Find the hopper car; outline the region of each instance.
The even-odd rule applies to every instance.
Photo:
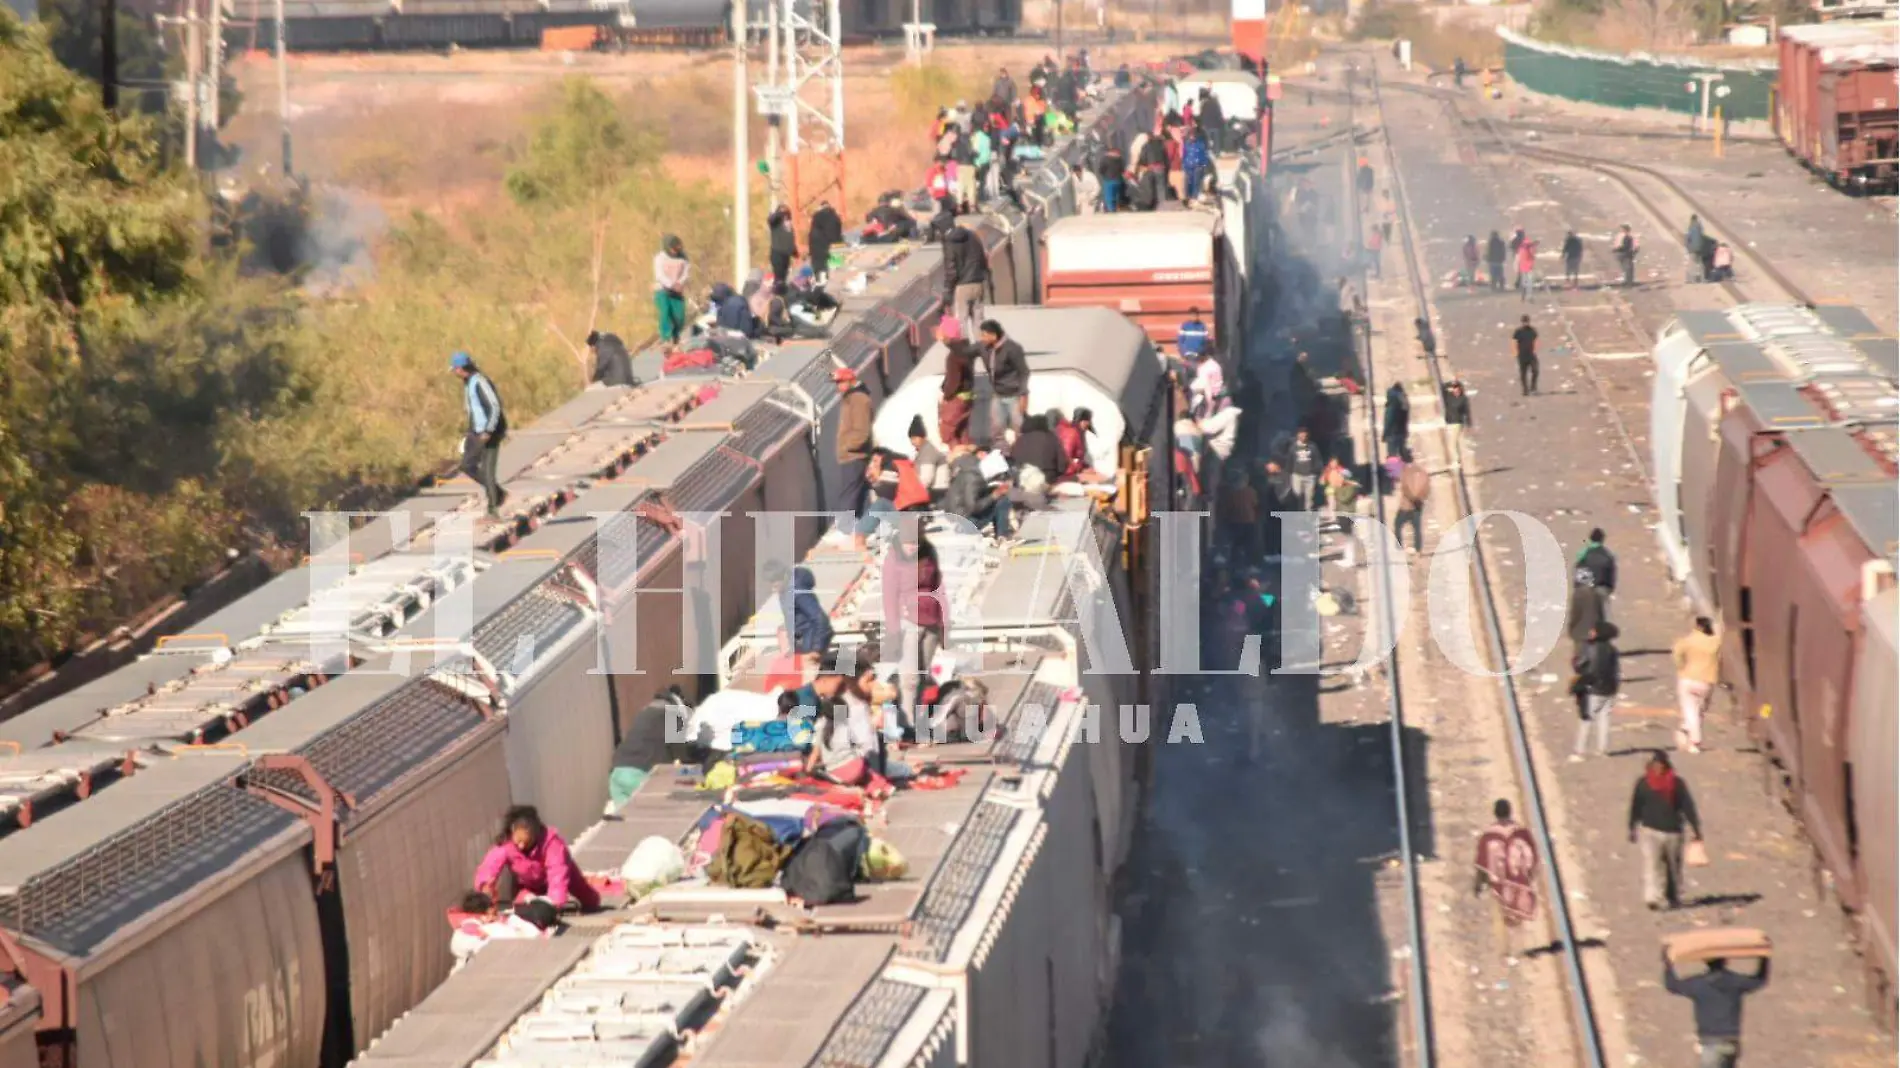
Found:
[[[1850,913],[1883,1011],[1891,1018],[1895,971],[1893,754],[1896,659],[1893,614],[1896,558],[1900,553],[1900,502],[1896,498],[1900,388],[1896,388],[1896,343],[1855,308],[1745,305],[1724,311],[1683,311],[1659,335],[1652,403],[1652,450],[1661,516],[1658,533],[1665,554],[1699,612],[1718,620],[1722,628],[1722,682],[1775,761],[1789,802],[1815,848],[1817,871]]]
[[[0,1003],[0,1064],[36,1045],[43,1065],[326,1067],[343,1064],[449,975],[443,908],[456,901],[507,804],[536,803],[551,824],[573,834],[596,820],[607,797],[607,753],[631,732],[651,729],[665,687],[695,702],[717,682],[682,654],[735,633],[757,603],[749,515],[699,529],[695,513],[822,509],[837,480],[835,367],[852,367],[876,399],[895,391],[914,367],[942,305],[941,255],[933,246],[857,248],[834,278],[848,295],[827,341],[783,344],[743,378],[663,374],[657,348],[635,356],[639,387],[594,387],[508,436],[498,468],[510,501],[497,521],[481,517],[476,488],[461,477],[426,481],[411,498],[359,527],[323,527],[308,560],[123,668],[0,725],[0,888],[0,946],[6,950],[6,1000]],[[1034,299],[1035,233],[1074,199],[1064,191],[1081,145],[1061,143],[1027,180],[1026,211],[972,219],[989,253],[998,303]],[[1144,86],[1090,106],[1084,132],[1124,138],[1153,124],[1153,93]],[[691,571],[719,567],[718,604],[688,601]],[[800,555],[821,533],[817,520],[791,532],[788,557]]]
[[[1777,136],[1800,162],[1838,188],[1857,193],[1893,192],[1900,172],[1900,26],[1888,19],[1834,21],[1782,28],[1779,41],[1779,66],[1772,117]]]
[[[961,679],[981,685],[1001,731],[953,737],[929,751],[935,759],[973,769],[943,790],[899,792],[885,807],[880,832],[904,853],[911,872],[898,882],[868,884],[853,901],[800,908],[782,893],[692,883],[659,888],[628,909],[579,918],[563,936],[528,951],[502,942],[486,948],[360,1057],[360,1068],[533,1064],[550,1036],[567,1035],[561,1056],[573,1064],[611,1055],[628,1063],[666,1064],[690,1037],[695,1067],[829,1064],[928,1066],[1007,1064],[1083,1068],[1098,1049],[1120,956],[1114,890],[1132,841],[1153,747],[1169,728],[1173,696],[1157,669],[1159,644],[1128,633],[1126,671],[1103,670],[1106,634],[1092,633],[1084,611],[1107,607],[1122,624],[1156,614],[1155,559],[1139,514],[1145,500],[1166,500],[1168,432],[1162,362],[1141,330],[1110,309],[1003,307],[993,313],[1026,347],[1050,403],[1073,399],[1130,416],[1103,430],[1095,461],[1112,478],[1113,495],[1064,497],[1027,518],[1009,545],[937,521],[931,530],[953,612],[948,646]],[[647,836],[689,836],[712,802],[677,785],[680,768],[662,764],[625,805],[579,838],[574,849],[584,869],[617,869]],[[822,544],[803,558],[842,649],[892,641],[883,624],[882,565]],[[663,1026],[591,1030],[578,1015],[606,982],[614,1005],[653,1005],[659,989],[704,990],[699,975],[671,979],[615,966],[641,946],[699,947],[728,996],[674,998],[659,1009]],[[782,609],[769,597],[720,653],[728,688],[763,694]],[[875,435],[888,448],[904,443],[901,423],[936,394],[927,379],[941,369],[942,348],[933,347],[887,404]],[[1146,730],[1123,734],[1124,709],[1145,701],[1153,714]],[[792,930],[825,932],[822,938],[787,936]]]

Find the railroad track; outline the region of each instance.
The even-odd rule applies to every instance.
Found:
[[[1407,776],[1409,764],[1405,734],[1406,718],[1396,645],[1385,655],[1389,754],[1394,782],[1393,790],[1410,964],[1407,980],[1407,1002],[1411,1008],[1414,1068],[1433,1068],[1436,1062],[1435,1040],[1417,856],[1412,844],[1412,786]],[[1392,562],[1385,538],[1375,538],[1370,549],[1370,574],[1378,619],[1386,635],[1397,635],[1399,622],[1389,587]],[[1371,398],[1380,394],[1370,349],[1370,322],[1363,322],[1354,347],[1360,347],[1368,401],[1365,407],[1369,442],[1378,442],[1380,428]],[[1363,212],[1356,180],[1355,151],[1343,156],[1348,205],[1341,224],[1353,234],[1351,248],[1361,252],[1364,229],[1360,222]],[[1384,494],[1372,492],[1373,515],[1381,529],[1388,529]],[[1356,132],[1355,101],[1349,92],[1346,97],[1346,130]],[[1367,292],[1362,255],[1357,281],[1359,293]],[[1356,137],[1341,142],[1355,148],[1362,142]]]
[[[1527,718],[1513,679],[1508,673],[1509,657],[1489,563],[1481,539],[1474,538],[1470,547],[1471,577],[1489,655],[1494,663],[1515,766],[1522,789],[1529,826],[1542,857],[1546,900],[1556,927],[1566,991],[1583,1064],[1590,1068],[1608,1068],[1564,880],[1529,739]],[[1389,185],[1397,212],[1403,259],[1418,318],[1431,318],[1430,295],[1411,222],[1403,174],[1389,138],[1382,138]],[[1404,707],[1396,671],[1390,672],[1389,693],[1402,848],[1410,843],[1402,732]],[[1431,1021],[1423,957],[1419,956],[1413,972],[1414,1030],[1417,1036],[1420,1068],[1433,1065]],[[1422,953],[1415,865],[1408,851],[1405,864],[1414,955]],[[1386,545],[1374,547],[1375,596],[1389,626],[1394,608],[1377,576],[1385,575],[1389,566]],[[1478,511],[1465,471],[1454,466],[1451,471],[1461,520]],[[1369,101],[1382,131],[1384,106],[1376,66],[1367,63]],[[1369,326],[1363,337],[1367,398],[1381,395],[1374,375]],[[1434,387],[1441,397],[1447,377],[1444,358],[1433,352],[1426,361]],[[1384,525],[1385,507],[1382,493],[1373,492],[1374,516]],[[1367,418],[1373,442],[1379,440],[1374,404],[1367,403]]]

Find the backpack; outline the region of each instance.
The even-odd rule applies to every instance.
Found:
[[[854,886],[862,860],[870,844],[864,825],[855,818],[833,819],[819,827],[798,846],[783,866],[782,888],[787,895],[802,900],[808,907],[852,900],[855,896]]]
[[[741,889],[760,889],[770,887],[788,853],[768,826],[757,820],[738,812],[732,812],[726,817],[719,841],[708,869],[710,880]]]

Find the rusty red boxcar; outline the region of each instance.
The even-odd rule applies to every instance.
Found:
[[[1890,20],[1862,20],[1787,27],[1781,31],[1779,75],[1772,117],[1778,136],[1796,158],[1837,186],[1856,192],[1889,190],[1895,187],[1897,158],[1900,154],[1900,99],[1896,81],[1896,55],[1900,50],[1900,32]]]

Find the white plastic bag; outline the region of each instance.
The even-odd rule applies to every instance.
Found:
[[[678,845],[661,836],[649,836],[639,843],[622,866],[621,874],[629,893],[636,896],[643,896],[652,890],[679,880],[685,873],[685,859]]]

